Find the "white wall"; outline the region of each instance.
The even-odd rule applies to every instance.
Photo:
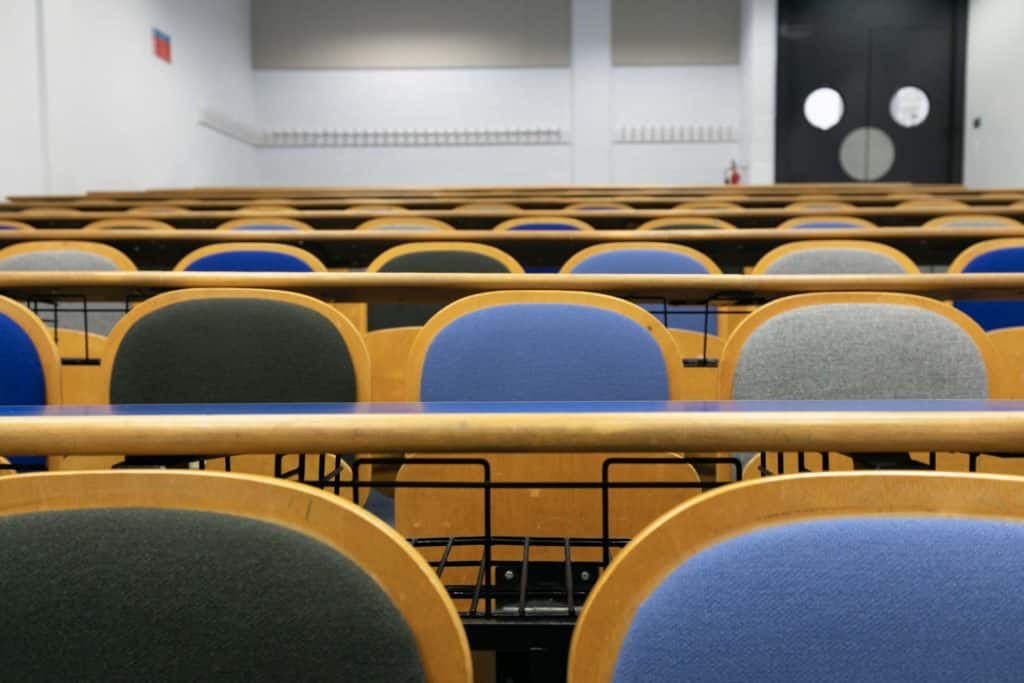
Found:
[[[573,10],[573,68],[437,69],[255,70],[256,125],[263,130],[335,130],[466,129],[554,127],[569,131],[571,144],[479,147],[311,147],[259,149],[258,164],[263,184],[431,184],[656,183],[721,183],[725,167],[739,154],[737,143],[647,144],[612,144],[616,130],[629,125],[716,125],[737,127],[740,119],[739,66],[611,67],[609,1],[575,0]]]
[[[4,92],[0,99],[0,196],[7,194],[39,194],[46,190],[41,117],[37,44],[36,0],[4,0],[0,5],[0,80],[4,85]]]
[[[778,0],[744,0],[741,9],[740,65],[741,83],[739,160],[744,184],[769,184],[775,181],[776,91],[778,13]]]
[[[613,112],[612,123],[614,132],[635,126],[699,126],[737,130],[739,125],[740,109],[740,68],[735,65],[713,66],[614,67],[612,92]],[[612,182],[627,184],[716,184],[722,182],[730,162],[738,157],[739,147],[736,142],[694,142],[690,143],[617,143],[612,150]]]
[[[126,3],[120,0],[42,0],[46,93],[49,106],[49,136],[52,192],[77,192],[98,188],[134,188],[253,182],[254,151],[247,146],[214,133],[198,125],[200,108],[207,107],[250,121],[253,115],[249,36],[249,6],[247,0],[135,0]],[[167,64],[153,56],[151,30],[156,27],[171,35],[173,63]]]
[[[1024,3],[1017,0],[971,0],[968,11],[964,159],[964,184],[976,187],[1024,187],[1024,126],[1021,114],[1024,109],[1024,88],[1020,87],[1020,66],[1024,61],[1024,42],[1020,41],[1019,28],[1024,26]],[[981,128],[974,129],[971,122],[977,117],[981,117]]]
[[[256,118],[259,128],[271,130],[380,129],[481,129],[511,127],[570,127],[570,74],[568,69],[527,68],[517,69],[304,70],[259,70],[255,72]],[[262,183],[267,184],[371,185],[392,184],[501,184],[566,182],[570,172],[570,147],[566,145],[529,145],[521,146],[411,147],[350,147],[262,149],[258,152]]]
[[[739,66],[612,67],[610,60],[610,0],[577,0],[573,68],[468,68],[313,70],[255,70],[251,69],[249,0],[4,0],[0,5],[0,71],[11,94],[0,113],[0,152],[20,163],[0,165],[0,193],[78,192],[90,189],[233,184],[372,184],[719,183],[730,159],[745,161],[738,143],[636,144],[611,141],[619,128],[638,125],[739,126],[754,103],[746,91],[751,80]],[[566,144],[424,147],[254,148],[197,124],[202,107],[263,130],[557,128],[567,132]],[[156,26],[172,36],[173,64],[166,64],[152,56],[151,29]],[[759,45],[774,41],[774,14],[757,24]],[[42,18],[42,49],[35,39],[37,4]],[[49,126],[41,126],[41,103],[47,106]],[[43,78],[34,59],[38,52],[44,60]],[[776,0],[744,0],[745,4],[773,4]],[[42,152],[49,140],[49,165]],[[774,136],[774,114],[768,120]]]

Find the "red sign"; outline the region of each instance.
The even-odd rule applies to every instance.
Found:
[[[155,28],[153,30],[153,49],[156,57],[168,63],[171,63],[171,39],[169,35]]]

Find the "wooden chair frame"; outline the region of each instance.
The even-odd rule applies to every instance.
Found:
[[[539,223],[556,223],[573,226],[573,229],[583,231],[593,231],[594,229],[592,225],[576,218],[561,216],[533,216],[529,217],[511,218],[503,221],[494,226],[493,230],[501,232],[515,230],[518,226]]]
[[[695,200],[678,203],[671,208],[674,210],[706,211],[719,210],[739,210],[745,208],[740,205],[730,201],[710,200]]]
[[[259,216],[264,217],[272,215],[297,213],[298,211],[295,207],[283,204],[271,204],[259,203],[236,208],[233,212],[239,215],[254,216]]]
[[[923,229],[934,228],[953,228],[970,227],[968,226],[957,226],[947,225],[951,222],[963,222],[975,220],[990,223],[997,223],[1000,225],[983,227],[1006,227],[1011,228],[1024,229],[1024,224],[1017,220],[1007,216],[992,214],[954,214],[952,215],[939,216],[929,220],[922,225]]]
[[[788,219],[777,226],[777,229],[783,230],[794,229],[800,229],[800,226],[810,222],[837,222],[842,221],[850,224],[850,228],[860,228],[864,229],[877,230],[878,226],[871,222],[863,218],[839,215],[809,214]],[[846,227],[842,229],[850,229]]]
[[[949,517],[1024,522],[1024,502],[1021,479],[1015,477],[928,472],[857,472],[853,473],[808,474],[797,477],[777,477],[727,486],[693,499],[665,514],[636,536],[599,579],[584,606],[572,638],[567,679],[572,683],[612,680],[619,651],[639,606],[679,565],[708,548],[745,534],[770,527],[812,520],[884,515],[891,516]]]
[[[957,200],[939,197],[933,197],[931,198],[926,198],[908,199],[897,204],[895,208],[910,209],[967,209],[972,208],[967,203]]]
[[[479,201],[481,202],[471,202],[458,205],[452,210],[462,212],[493,211],[516,212],[522,211],[521,207],[512,203]]]
[[[391,204],[359,204],[346,207],[343,211],[351,213],[371,213],[396,214],[409,212],[410,210],[403,206]]]
[[[137,206],[127,209],[124,213],[134,215],[149,215],[153,216],[168,215],[180,215],[187,214],[192,211],[188,208],[171,205],[156,205]]]
[[[400,222],[402,225],[413,226],[417,228],[424,228],[439,231],[454,231],[455,227],[446,222],[436,219],[416,216],[404,217],[392,217],[390,216],[371,219],[361,223],[353,229],[358,230],[378,230],[386,228]]]
[[[418,647],[427,680],[469,683],[473,676],[468,643],[463,626],[446,591],[433,570],[401,536],[377,518],[349,502],[304,485],[256,476],[207,472],[121,470],[37,474],[3,478],[0,488],[0,514],[6,515],[48,511],[101,508],[141,508],[178,509],[235,515],[282,526],[309,536],[343,554],[365,571],[389,597],[409,626]]]
[[[666,217],[653,219],[645,222],[638,226],[635,230],[660,230],[662,226],[675,225],[694,225],[704,229],[708,228],[733,230],[737,229],[735,225],[726,221],[713,217],[703,218],[692,216],[679,216],[677,217]]]
[[[920,272],[918,266],[902,252],[888,245],[864,240],[808,240],[783,244],[771,250],[762,256],[752,268],[751,274],[758,275],[764,275],[769,267],[781,258],[790,254],[821,249],[855,249],[882,254],[887,256],[898,262],[907,274],[916,274]]]
[[[313,231],[314,229],[311,225],[303,221],[289,218],[270,217],[266,216],[258,217],[253,216],[244,218],[233,219],[220,224],[215,228],[218,230],[234,230],[243,229],[247,226],[258,225],[272,224],[284,226],[293,230],[302,231]],[[273,232],[269,230],[260,232]]]
[[[35,230],[36,228],[32,225],[21,221],[9,220],[0,216],[0,229],[16,231],[22,231]]]
[[[326,266],[313,254],[299,247],[293,245],[269,242],[232,242],[230,243],[210,244],[196,249],[186,255],[174,266],[173,271],[186,271],[190,265],[201,259],[211,255],[251,251],[256,252],[271,252],[291,256],[300,260],[308,266],[312,272],[327,272]],[[0,259],[4,251],[0,249]]]
[[[171,231],[175,229],[173,225],[160,220],[141,218],[116,218],[112,219],[104,219],[90,222],[81,229],[91,231],[108,230],[129,229],[152,230]]]
[[[619,210],[633,210],[634,206],[618,201],[606,201],[593,200],[589,201],[575,202],[564,207],[564,211],[584,211],[597,209],[618,211]]]
[[[784,209],[791,210],[822,211],[844,211],[858,208],[852,203],[836,200],[802,200],[793,202],[786,205]]]
[[[454,242],[428,242],[408,243],[395,246],[384,251],[375,258],[366,268],[366,272],[379,272],[382,267],[394,259],[408,254],[428,252],[444,252],[453,251],[480,254],[496,260],[506,267],[509,273],[521,274],[525,272],[521,264],[509,254],[493,246],[469,242],[452,241]]]

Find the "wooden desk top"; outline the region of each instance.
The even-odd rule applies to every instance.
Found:
[[[880,291],[916,294],[941,299],[1024,299],[1024,274],[826,275],[773,276],[769,275],[620,275],[369,273],[217,273],[152,271],[130,272],[8,272],[0,272],[0,292],[16,297],[41,297],[67,295],[87,296],[91,300],[134,298],[171,290],[204,287],[249,287],[297,291],[329,301],[441,302],[483,292],[501,290],[564,290],[598,292],[629,299],[664,299],[671,303],[740,302],[761,302],[798,293],[834,291]]]
[[[1014,452],[1024,445],[1024,402],[1010,401],[750,401],[738,402],[342,404],[38,407],[7,406],[0,409],[0,440],[5,454],[208,454],[278,452],[613,452],[808,450],[871,452],[928,450]]]
[[[789,218],[826,213],[778,207],[690,211],[659,209],[642,209],[611,211],[520,210],[515,212],[503,211],[463,211],[435,209],[411,212],[405,215],[428,217],[443,220],[462,230],[490,229],[505,219],[512,217],[553,216],[573,217],[587,222],[599,230],[632,229],[649,220],[673,216],[720,218],[742,228],[765,227],[773,228]],[[883,226],[918,226],[937,216],[980,213],[1008,216],[1020,220],[1024,219],[1024,206],[997,205],[962,209],[934,208],[859,207],[838,212],[844,215],[861,217]],[[6,217],[12,220],[22,220],[40,228],[77,228],[95,220],[145,218],[118,211],[84,211],[79,214],[43,213],[21,216],[18,212],[0,213],[0,218]],[[370,211],[353,212],[342,210],[301,210],[288,212],[277,216],[302,220],[319,229],[350,229],[369,219],[382,217],[381,213]],[[213,211],[203,210],[155,217],[179,228],[210,228],[232,219],[253,217],[226,210]],[[383,214],[390,217],[404,214]]]
[[[85,240],[101,242],[120,248],[143,270],[168,270],[189,252],[201,246],[217,242],[262,241],[296,244],[314,253],[329,267],[365,267],[381,252],[395,245],[410,242],[468,241],[493,245],[506,251],[526,266],[559,266],[576,252],[590,245],[608,242],[655,241],[691,245],[711,257],[723,270],[735,272],[753,263],[770,249],[791,241],[813,239],[865,239],[889,244],[901,250],[919,264],[947,264],[963,249],[978,241],[1000,237],[1024,237],[1024,230],[1013,228],[893,228],[879,230],[833,229],[780,230],[774,229],[658,231],[613,230],[589,231],[518,231],[466,230],[438,232],[329,230],[281,232],[197,230],[183,229],[172,231],[130,230],[83,231],[76,229],[53,229],[30,231],[0,231],[0,246],[24,241]]]

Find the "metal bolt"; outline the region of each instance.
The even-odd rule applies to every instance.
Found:
[[[511,570],[506,570],[503,575],[504,579],[508,581],[512,581],[515,577],[515,573]]]
[[[583,570],[580,574],[580,579],[583,581],[588,581],[591,579],[591,575],[589,571]]]

